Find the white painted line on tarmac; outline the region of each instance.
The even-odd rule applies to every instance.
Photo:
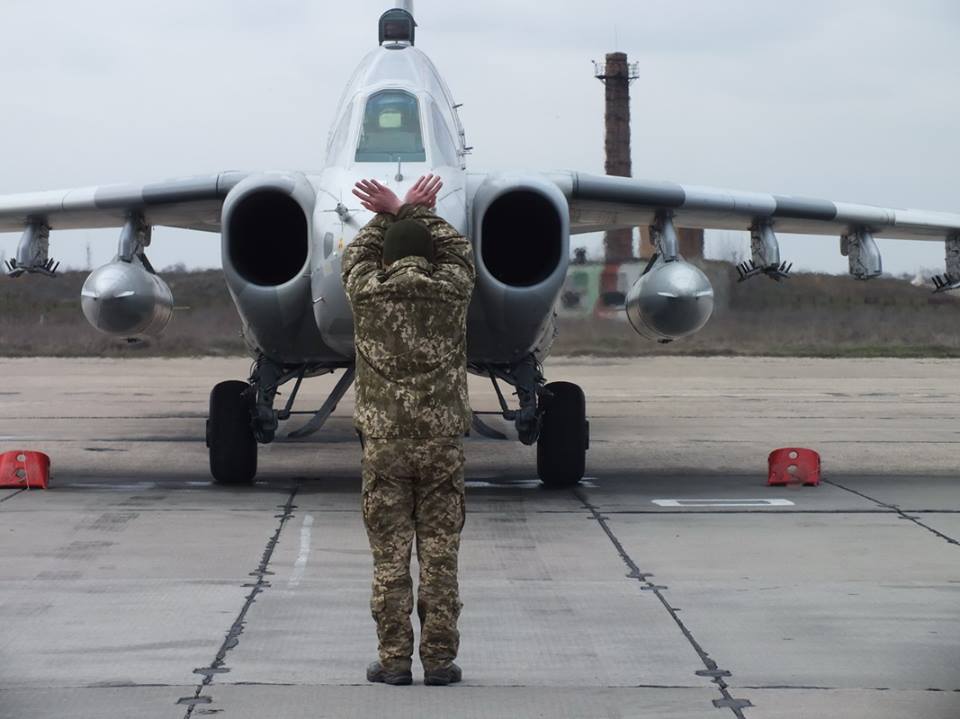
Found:
[[[294,569],[288,582],[288,588],[293,588],[298,586],[304,575],[310,551],[312,528],[314,521],[314,516],[307,513],[304,517],[300,532],[300,546],[299,553],[294,565]]]
[[[737,508],[754,507],[758,508],[795,506],[794,502],[784,499],[655,499],[651,502],[663,508]]]
[[[491,477],[469,477],[465,479],[465,485],[474,488],[496,488],[519,489],[536,489],[541,487],[542,483],[540,479],[518,480],[511,480],[507,479],[501,480]],[[596,488],[595,478],[591,477],[584,477],[579,484],[580,487],[591,488]]]
[[[530,489],[537,488],[540,484],[540,480],[527,480],[507,481],[499,482],[492,479],[477,478],[475,479],[466,479],[465,484],[470,487],[493,488],[505,488],[503,487],[522,489]]]
[[[153,489],[158,487],[157,482],[147,481],[136,483],[102,483],[80,482],[68,482],[59,486],[72,487],[86,489],[98,489],[122,491],[139,491]]]

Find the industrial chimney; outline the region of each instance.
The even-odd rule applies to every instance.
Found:
[[[626,177],[632,177],[630,121],[630,84],[639,77],[637,63],[629,64],[626,53],[614,52],[606,55],[605,63],[595,63],[595,76],[604,83],[606,92],[605,129],[605,149],[606,157],[605,170],[607,175]],[[632,229],[608,230],[604,241],[606,264],[618,263],[634,259]]]
[[[604,83],[606,92],[605,127],[605,171],[608,176],[632,177],[631,145],[630,84],[639,77],[638,63],[629,63],[627,54],[620,52],[607,53],[604,63],[595,62],[595,76]],[[634,260],[632,228],[607,231],[604,242],[606,264],[611,265]],[[677,232],[681,254],[688,258],[703,258],[704,238],[703,231],[698,229],[678,228]],[[655,252],[650,240],[648,228],[641,228],[640,257],[649,258]]]

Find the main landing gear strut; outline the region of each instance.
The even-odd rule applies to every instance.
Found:
[[[355,375],[354,366],[344,367],[345,371],[322,407],[317,412],[293,412],[292,408],[303,379],[333,372],[337,368],[317,365],[303,365],[291,368],[278,365],[261,356],[255,363],[249,381],[228,381],[217,384],[211,392],[209,414],[206,429],[206,442],[209,452],[211,473],[216,483],[228,485],[250,484],[256,475],[258,443],[268,444],[274,441],[280,421],[289,419],[293,415],[312,415],[311,419],[301,428],[289,434],[289,438],[300,438],[314,433],[322,427],[353,382]],[[280,387],[291,380],[295,383],[283,409],[277,410],[273,406]]]
[[[330,373],[339,367],[316,365],[282,367],[262,357],[255,364],[248,381],[227,381],[216,385],[211,393],[206,433],[211,472],[216,483],[228,485],[250,484],[257,473],[258,444],[270,444],[275,438],[280,422],[298,414],[312,416],[308,422],[287,436],[296,439],[319,431],[354,381],[356,369],[352,366],[340,367],[345,370],[323,406],[315,412],[293,412],[292,407],[304,378]],[[589,445],[589,424],[586,418],[584,393],[578,385],[565,382],[545,383],[541,365],[531,356],[512,366],[472,366],[471,370],[490,376],[501,407],[499,415],[515,424],[520,441],[527,445],[537,444],[537,470],[542,483],[549,488],[572,487],[581,481],[585,471],[585,458]],[[515,388],[519,408],[511,410],[498,382],[503,381]],[[278,410],[273,406],[280,387],[289,382],[295,382],[284,406]],[[507,438],[485,424],[474,414],[474,428],[482,434],[503,439]]]
[[[491,379],[501,407],[500,415],[508,421],[514,422],[521,442],[527,445],[537,444],[537,471],[543,485],[549,488],[572,487],[581,481],[585,471],[585,459],[589,444],[589,423],[586,418],[585,397],[580,386],[566,382],[545,383],[541,366],[533,356],[512,367],[486,367],[482,368]],[[514,386],[519,405],[517,410],[510,409],[498,383],[498,379]],[[474,429],[487,436],[505,439],[505,436],[488,427],[474,414]]]

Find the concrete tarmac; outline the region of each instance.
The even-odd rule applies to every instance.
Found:
[[[217,381],[246,377],[246,360],[0,360],[0,450],[37,449],[52,455],[54,474],[49,491],[0,490],[0,715],[3,719],[243,717],[747,717],[761,719],[808,717],[957,719],[960,715],[960,427],[960,361],[657,358],[638,360],[555,360],[548,367],[549,378],[581,382],[587,394],[592,433],[587,479],[577,490],[543,491],[535,480],[535,451],[513,442],[468,438],[468,515],[462,549],[462,686],[424,687],[416,662],[414,687],[367,685],[363,668],[375,658],[376,642],[368,607],[371,561],[359,513],[359,446],[352,429],[350,395],[320,435],[261,448],[259,481],[250,489],[212,486],[203,441],[208,392]],[[780,446],[809,446],[822,453],[825,481],[819,488],[767,488],[766,453]],[[307,382],[300,408],[319,407],[335,377]],[[497,404],[488,382],[471,378],[474,409],[493,410]]]

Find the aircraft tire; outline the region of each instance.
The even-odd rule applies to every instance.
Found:
[[[577,485],[584,475],[586,454],[589,444],[589,424],[586,419],[585,396],[580,386],[567,382],[553,382],[545,387],[553,396],[544,399],[542,423],[537,446],[537,471],[543,485],[548,488],[567,488]]]
[[[207,445],[209,449],[210,470],[216,484],[239,485],[252,483],[257,471],[257,444],[251,424],[250,402],[243,394],[250,386],[244,381],[227,381],[215,385],[210,396],[209,417],[207,421]]]

